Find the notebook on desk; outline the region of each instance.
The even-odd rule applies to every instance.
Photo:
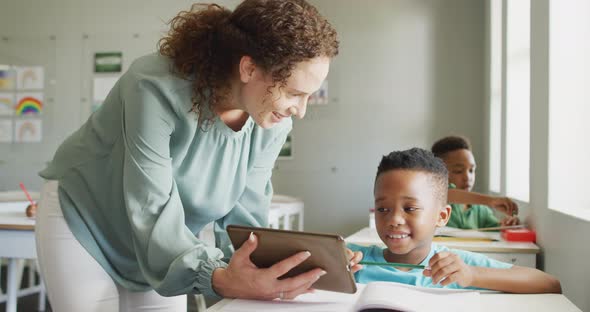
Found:
[[[293,300],[284,300],[264,301],[237,299],[224,306],[220,311],[233,312],[241,311],[245,312],[254,311],[262,312],[267,311],[296,312],[333,311],[354,312],[377,311],[422,311],[426,312],[455,311],[472,311],[476,312],[481,310],[480,294],[474,291],[439,289],[418,287],[388,282],[373,282],[366,285],[357,284],[358,291],[354,294],[345,294],[318,290],[314,293],[302,295]]]
[[[476,230],[462,229],[455,228],[449,227],[441,227],[436,229],[435,234],[433,241],[493,241],[497,241],[501,240],[499,232],[484,232]]]

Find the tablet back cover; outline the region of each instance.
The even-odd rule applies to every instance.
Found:
[[[307,259],[280,278],[291,277],[318,267],[328,272],[312,285],[312,288],[347,293],[356,293],[356,285],[346,255],[346,246],[342,237],[337,235],[280,230],[264,228],[247,227],[232,225],[228,225],[227,231],[234,248],[238,249],[248,238],[252,231],[258,237],[258,247],[251,255],[251,261],[260,268],[266,268],[301,251],[309,251],[312,255]]]

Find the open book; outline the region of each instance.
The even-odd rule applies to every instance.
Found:
[[[441,241],[500,241],[500,232],[489,232],[474,230],[453,228],[451,227],[441,227],[436,229],[435,234],[434,242]]]
[[[373,311],[408,311],[425,312],[434,311],[438,312],[442,310],[449,311],[481,311],[479,292],[473,291],[439,289],[418,287],[388,282],[373,282],[366,285],[357,284],[358,290],[356,294],[345,294],[318,290],[314,293],[302,295],[293,300],[284,300],[264,301],[237,299],[228,303],[216,311],[261,311],[301,312],[328,311],[358,312]]]

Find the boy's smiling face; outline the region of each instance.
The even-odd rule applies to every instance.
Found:
[[[450,215],[451,208],[443,202],[435,184],[434,178],[431,173],[417,170],[396,169],[384,172],[376,179],[374,192],[375,202],[375,218],[377,231],[382,241],[386,244],[387,248],[384,252],[384,256],[387,261],[417,264],[421,262],[429,253],[434,232],[437,226],[444,226],[447,222]]]

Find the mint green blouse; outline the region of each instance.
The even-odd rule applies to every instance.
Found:
[[[127,289],[138,291],[153,289],[165,297],[194,292],[216,297],[211,285],[212,270],[227,266],[227,259],[234,253],[224,227],[230,224],[265,226],[272,193],[271,176],[274,163],[292,125],[290,118],[270,129],[260,128],[250,117],[240,131],[234,132],[217,117],[210,128],[202,129],[194,113],[189,113],[191,106],[191,82],[180,78],[172,72],[170,60],[158,53],[138,58],[115,85],[102,105],[83,126],[62,143],[48,167],[39,173],[44,179],[59,180],[59,196],[64,216],[73,234],[114,280]],[[196,236],[205,225],[215,221],[216,246],[208,246]]]

